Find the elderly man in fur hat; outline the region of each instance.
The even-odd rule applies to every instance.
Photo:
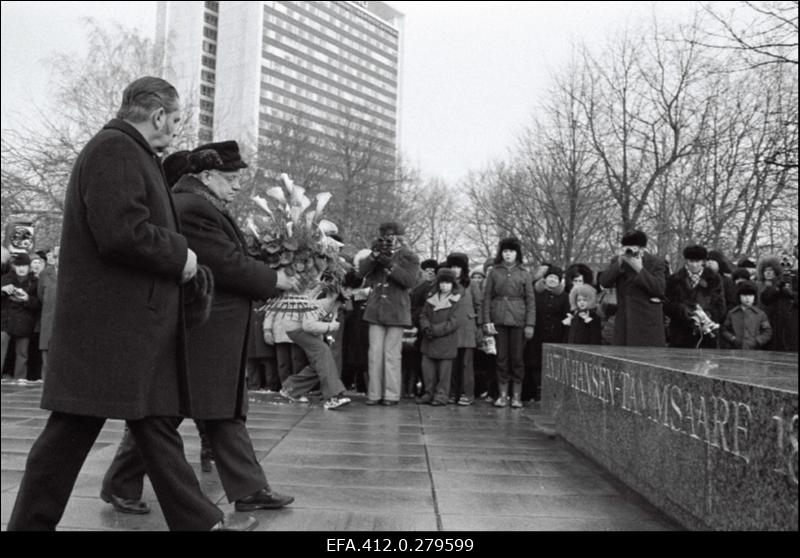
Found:
[[[721,276],[706,265],[709,251],[702,245],[692,245],[684,248],[683,253],[685,265],[667,279],[665,312],[670,317],[670,346],[685,348],[719,348],[719,336],[716,332],[704,330],[697,322],[698,308],[715,324],[722,324],[726,314],[725,296]]]
[[[666,343],[664,326],[663,305],[668,272],[666,262],[661,258],[647,252],[647,236],[642,230],[630,230],[623,235],[619,252],[611,261],[602,276],[601,285],[606,288],[616,288],[618,303],[615,321],[614,345],[633,346],[651,346],[664,347]]]
[[[412,326],[409,289],[415,287],[419,264],[419,258],[403,244],[404,228],[397,223],[389,222],[379,225],[379,237],[373,244],[370,254],[360,262],[360,272],[365,278],[365,283],[372,288],[367,301],[363,319],[369,323],[369,375],[367,405],[375,405],[381,402],[388,406],[397,405],[401,397],[401,387],[402,381],[401,362],[403,330]]]

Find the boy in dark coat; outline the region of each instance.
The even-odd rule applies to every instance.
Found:
[[[569,327],[567,343],[576,344],[589,344],[598,345],[602,344],[601,327],[601,321],[597,313],[597,294],[594,288],[588,284],[576,284],[569,294],[569,298],[571,311],[565,323]]]
[[[424,380],[424,393],[417,403],[429,403],[435,406],[444,406],[448,404],[450,390],[452,363],[458,352],[458,331],[468,319],[468,308],[464,303],[463,290],[458,284],[455,274],[448,268],[440,268],[437,273],[437,289],[428,298],[420,318],[420,328],[422,360],[422,368]]]
[[[719,348],[719,336],[712,331],[704,332],[693,317],[699,307],[715,324],[721,324],[725,319],[726,307],[721,276],[705,265],[708,255],[706,248],[698,245],[684,247],[683,254],[686,265],[669,277],[666,284],[666,299],[665,310],[670,319],[669,329],[670,333],[670,346],[684,348]]]
[[[757,286],[752,281],[744,281],[736,287],[740,304],[731,310],[727,316],[722,331],[722,335],[732,348],[747,350],[764,349],[772,337],[772,329],[766,314],[754,304],[757,291]]]

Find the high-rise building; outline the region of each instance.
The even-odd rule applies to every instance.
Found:
[[[360,131],[367,133],[386,164],[394,164],[399,138],[403,15],[382,1],[162,1],[158,3],[157,38],[164,46],[166,78],[176,85],[183,99],[195,107],[194,116],[199,142],[233,139],[252,147],[269,135],[270,130],[299,117],[308,132],[322,142],[336,137],[343,128],[357,126]]]

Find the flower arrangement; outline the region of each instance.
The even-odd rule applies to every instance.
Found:
[[[690,316],[693,323],[694,330],[701,336],[701,341],[703,336],[715,337],[715,333],[720,327],[720,325],[712,320],[699,305],[696,304]]]
[[[311,300],[326,291],[338,291],[345,273],[338,256],[342,244],[328,235],[338,233],[338,227],[331,221],[320,217],[332,195],[327,192],[316,194],[316,203],[313,207],[303,188],[295,185],[289,176],[284,173],[280,175],[282,184],[265,190],[266,198],[254,195],[252,199],[261,211],[245,219],[245,228],[251,235],[251,248],[261,260],[278,270],[282,270],[288,276],[298,278],[301,292],[306,300]]]

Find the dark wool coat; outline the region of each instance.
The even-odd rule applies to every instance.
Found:
[[[252,301],[274,297],[279,293],[275,288],[278,274],[268,266],[247,254],[245,240],[238,226],[207,199],[195,193],[181,192],[182,189],[205,188],[195,177],[183,176],[174,187],[174,198],[182,229],[191,249],[195,251],[199,262],[209,267],[213,273],[215,289],[211,312],[207,322],[187,332],[188,364],[192,403],[192,417],[202,419],[221,419],[247,416],[247,405],[245,369],[252,314]]]
[[[173,416],[189,413],[185,358],[181,276],[187,257],[187,241],[179,232],[177,220],[158,156],[135,128],[120,119],[111,120],[81,151],[73,168],[65,198],[53,336],[50,343],[47,381],[44,385],[41,407],[52,411],[121,419],[139,419],[149,416]]]
[[[2,287],[11,284],[25,291],[28,295],[28,300],[23,302],[14,297],[2,292],[2,309],[0,321],[2,331],[15,337],[26,338],[33,334],[40,307],[40,301],[37,294],[37,280],[31,273],[21,278],[11,269],[8,273],[4,274],[0,281]]]
[[[42,272],[38,278],[37,293],[41,303],[39,350],[48,350],[50,339],[52,335],[56,296],[57,274],[55,267],[47,266]]]
[[[481,324],[492,323],[498,325],[515,327],[536,326],[536,306],[531,275],[525,267],[520,265],[515,265],[509,268],[502,262],[494,265],[484,283],[484,294],[482,304],[482,310],[483,314]]]
[[[602,286],[607,288],[616,287],[617,297],[617,311],[615,317],[614,345],[631,346],[653,346],[664,347],[666,343],[665,337],[663,307],[667,274],[667,266],[664,260],[646,252],[643,257],[643,269],[638,274],[626,264],[621,265],[617,256],[612,260],[602,276]]]
[[[685,267],[668,277],[666,285],[666,300],[664,310],[670,320],[670,347],[696,348],[700,336],[694,333],[694,324],[690,317],[692,311],[695,305],[699,305],[712,320],[721,325],[724,321],[726,314],[726,307],[723,283],[719,274],[708,268],[703,268],[699,283],[693,288],[687,271]],[[703,344],[709,348],[717,347],[716,338],[709,338],[710,344]]]
[[[420,318],[421,354],[433,359],[454,359],[458,352],[458,331],[467,322],[470,309],[467,305],[463,289],[456,287],[448,298],[448,304],[441,308],[434,310],[435,300],[433,296],[427,300]],[[428,327],[431,331],[431,335],[427,336],[423,333]]]
[[[564,291],[564,286],[560,285],[553,290],[546,289],[544,279],[539,279],[534,286],[536,305],[536,325],[532,343],[540,345],[544,343],[561,343],[567,340],[568,328],[562,323],[570,311],[569,295]]]
[[[797,276],[793,275],[790,280],[782,279],[777,280],[779,288],[772,286],[767,286],[761,293],[761,303],[772,327],[773,333],[771,341],[768,347],[771,350],[796,352],[798,348],[798,299]]]
[[[572,320],[569,328],[567,342],[573,344],[585,344],[598,345],[602,344],[602,329],[601,320],[595,310],[587,310],[592,320],[588,323],[579,315],[579,310],[572,311]]]
[[[390,271],[378,264],[371,254],[361,261],[359,271],[365,278],[365,282],[372,287],[366,306],[363,318],[366,322],[381,325],[407,328],[412,327],[409,290],[415,286],[419,265],[419,258],[406,247],[401,247],[392,255]]]

